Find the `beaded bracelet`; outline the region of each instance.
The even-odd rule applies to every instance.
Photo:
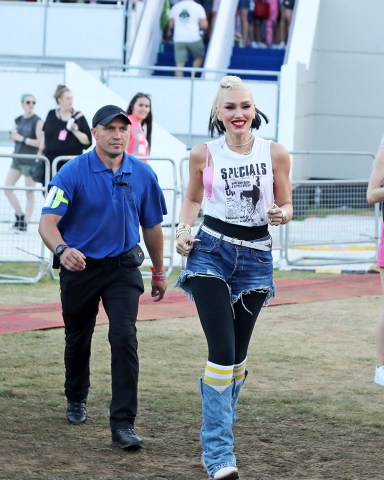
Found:
[[[164,271],[157,271],[153,268],[155,267],[151,267],[152,276],[152,280],[159,281],[165,281],[166,277],[166,272]]]

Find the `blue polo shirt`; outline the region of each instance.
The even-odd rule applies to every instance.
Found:
[[[41,214],[56,214],[62,217],[58,223],[58,227],[65,242],[70,246],[82,251],[86,257],[101,258],[116,256],[129,250],[140,241],[139,226],[149,228],[161,223],[167,211],[164,196],[153,170],[149,165],[124,152],[123,162],[119,170],[115,173],[105,166],[94,149],[77,157],[65,164],[50,182],[49,192]]]

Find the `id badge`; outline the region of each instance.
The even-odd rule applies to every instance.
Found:
[[[63,141],[65,141],[67,137],[68,133],[69,132],[65,129],[63,129],[59,132],[58,139],[58,140]]]

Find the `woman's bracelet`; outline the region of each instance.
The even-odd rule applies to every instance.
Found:
[[[190,234],[191,232],[191,227],[189,224],[185,223],[179,223],[176,229],[176,239],[178,239],[179,238],[181,234]]]
[[[157,271],[153,268],[155,267],[151,267],[152,276],[152,280],[159,281],[165,281],[166,277],[166,272],[164,271]]]

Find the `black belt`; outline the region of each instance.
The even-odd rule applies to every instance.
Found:
[[[114,264],[119,265],[121,261],[127,258],[131,255],[131,251],[127,251],[129,252],[124,252],[121,254],[117,256],[111,257],[106,257],[99,259],[94,258],[90,257],[86,257],[85,261],[87,266],[96,265],[101,265]]]

